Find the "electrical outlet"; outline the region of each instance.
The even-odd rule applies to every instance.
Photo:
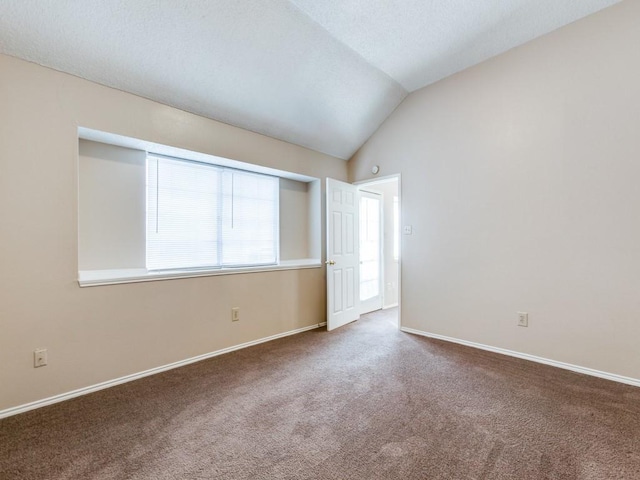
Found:
[[[523,327],[528,327],[528,313],[526,312],[517,312],[518,317],[518,321],[517,325]]]
[[[406,235],[412,235],[412,225],[405,225],[403,228],[403,234]]]
[[[240,320],[239,313],[239,307],[233,307],[231,311],[231,320],[234,321],[238,321]]]
[[[48,363],[47,353],[47,349],[36,349],[34,352],[34,368],[42,367],[47,365]]]

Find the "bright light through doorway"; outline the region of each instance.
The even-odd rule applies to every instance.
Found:
[[[359,271],[360,313],[365,314],[375,310],[391,308],[399,305],[400,291],[399,272],[400,264],[400,202],[399,179],[396,177],[364,183],[359,186],[359,256],[360,266]]]
[[[381,285],[381,195],[363,192],[360,201],[360,301],[371,303],[375,310],[382,307]]]
[[[360,200],[360,301],[364,301],[369,300],[380,295],[380,249],[381,245],[380,224],[380,198],[376,198],[372,196],[363,196]]]

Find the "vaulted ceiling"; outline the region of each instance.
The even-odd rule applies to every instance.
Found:
[[[2,0],[0,4],[0,51],[194,113],[346,159],[352,155],[402,101],[407,94],[615,3],[620,0],[134,0]]]

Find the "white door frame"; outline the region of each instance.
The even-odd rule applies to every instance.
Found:
[[[396,179],[398,183],[399,218],[400,234],[398,262],[398,310],[397,327],[399,330],[402,326],[402,261],[403,257],[402,253],[403,249],[403,236],[402,232],[403,218],[402,185],[401,174],[398,173],[371,179],[368,179],[352,183],[358,187],[373,186],[378,183],[386,183],[392,180]]]

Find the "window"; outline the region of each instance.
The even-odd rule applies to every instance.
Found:
[[[279,183],[276,177],[184,160],[148,155],[147,160],[147,211],[146,266],[148,270],[191,269],[273,265],[278,263],[279,205]]]
[[[258,165],[87,129],[79,128],[80,137],[78,143],[78,282],[81,287],[266,271],[320,268],[322,219],[321,214],[322,182],[317,178]]]

